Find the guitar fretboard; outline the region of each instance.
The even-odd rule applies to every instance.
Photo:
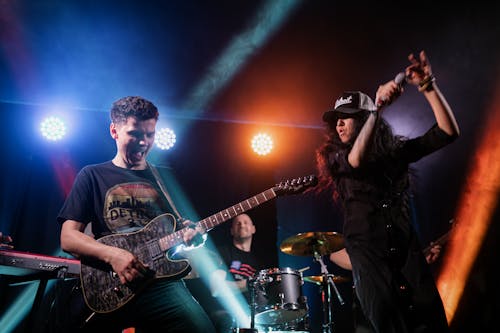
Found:
[[[207,232],[222,223],[227,221],[232,218],[276,197],[276,193],[273,187],[226,209],[208,217],[198,222]],[[183,243],[183,236],[187,229],[185,228],[159,239],[160,248],[164,251]]]

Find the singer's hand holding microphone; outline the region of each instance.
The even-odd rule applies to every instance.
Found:
[[[406,78],[405,73],[401,72],[396,75],[395,79],[384,84],[379,86],[376,95],[375,103],[379,111],[383,107],[388,105],[392,103],[397,97],[399,97],[404,90],[403,87],[406,82]]]
[[[380,111],[384,107],[392,103],[404,91],[403,87],[407,83],[417,86],[419,91],[422,92],[433,90],[435,78],[432,72],[432,68],[429,61],[424,51],[420,51],[417,59],[413,53],[408,56],[408,58],[411,64],[406,68],[405,72],[401,72],[396,75],[394,79],[384,84],[379,86],[376,95],[375,103],[377,107],[377,111]]]

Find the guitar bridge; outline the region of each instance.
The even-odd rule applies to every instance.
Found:
[[[160,247],[159,243],[157,239],[152,239],[154,240],[147,241],[145,244],[145,246],[149,254],[149,257],[153,260],[160,258],[165,255],[163,250]]]

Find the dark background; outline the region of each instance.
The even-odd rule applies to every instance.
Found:
[[[361,90],[374,97],[378,85],[389,80],[408,65],[407,54],[426,49],[440,88],[454,110],[463,135],[452,145],[415,164],[414,205],[418,229],[424,245],[449,230],[449,220],[455,219],[463,193],[474,190],[466,187],[471,166],[480,158],[478,148],[482,136],[493,114],[499,115],[499,2],[476,1],[472,3],[441,2],[255,1],[5,1],[0,1],[0,103],[2,160],[0,214],[0,231],[13,236],[16,250],[60,256],[59,227],[54,220],[77,171],[84,165],[111,159],[114,155],[114,144],[108,133],[110,104],[125,95],[140,95],[153,101],[161,110],[160,124],[173,128],[177,134],[177,144],[170,151],[153,151],[151,161],[171,168],[186,200],[180,205],[192,220],[202,219],[286,180],[315,173],[314,152],[323,139],[322,114],[343,90]],[[265,261],[266,267],[289,267],[296,270],[310,266],[304,276],[319,274],[319,265],[309,257],[291,256],[278,251],[282,240],[305,231],[342,231],[342,216],[327,194],[307,194],[280,197],[249,212],[257,226],[254,249]],[[497,327],[498,297],[494,256],[498,239],[498,210],[495,200],[493,219],[474,265],[452,326],[453,332],[492,331]],[[429,107],[413,86],[409,88],[384,114],[397,133],[411,137],[422,133],[435,122]],[[65,142],[45,143],[38,133],[38,122],[47,114],[59,114],[71,122]],[[341,307],[334,297],[333,304],[336,332],[349,332],[351,283],[341,283],[338,287],[347,304]],[[266,129],[276,141],[272,156],[258,158],[249,151],[250,137]],[[317,286],[305,282],[303,290],[309,301],[312,332],[320,332],[321,305]],[[0,302],[0,321],[7,320],[3,314],[20,298],[23,286],[3,287]],[[228,230],[225,224],[210,233],[210,242],[218,243],[228,239]],[[21,322],[7,331],[28,331],[25,314]],[[348,276],[349,272],[327,265],[332,273]],[[496,198],[499,183],[489,187]],[[439,274],[440,260],[432,268]],[[493,150],[499,143],[488,142]]]

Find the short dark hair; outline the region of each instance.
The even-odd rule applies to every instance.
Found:
[[[120,99],[114,102],[110,111],[111,121],[116,124],[126,123],[128,117],[134,117],[140,120],[145,120],[153,118],[157,120],[159,116],[158,108],[151,102],[141,97],[137,96],[128,96]]]

